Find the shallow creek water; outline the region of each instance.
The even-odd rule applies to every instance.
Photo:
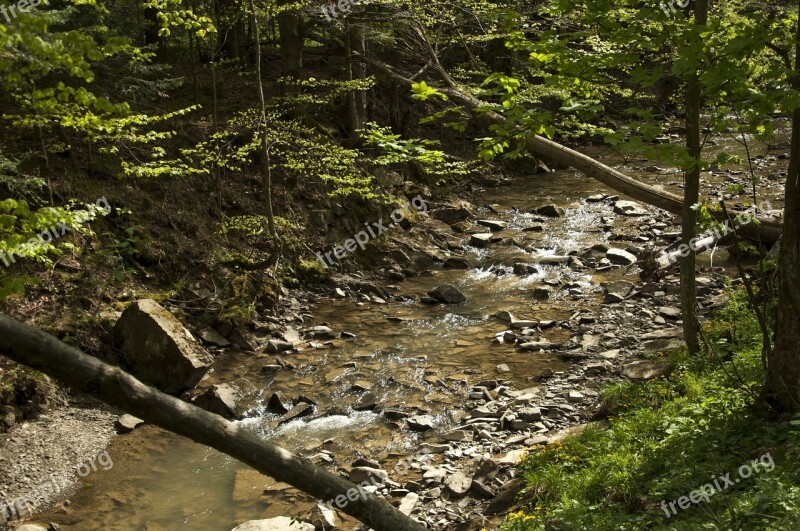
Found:
[[[214,379],[233,383],[246,394],[256,415],[240,423],[294,452],[310,455],[322,449],[332,452],[339,463],[348,464],[356,456],[383,459],[411,454],[422,440],[436,441],[436,434],[457,424],[452,414],[464,401],[468,386],[487,379],[511,380],[518,389],[532,386],[529,379],[545,368],[562,369],[565,363],[547,354],[521,353],[509,345],[492,345],[493,336],[507,326],[490,315],[506,309],[519,318],[566,320],[580,307],[595,307],[603,299],[599,282],[621,278],[627,271],[616,268],[605,277],[592,271],[576,272],[565,266],[539,266],[540,273],[526,277],[496,275],[493,267],[531,259],[531,254],[513,245],[494,245],[485,250],[469,248],[473,270],[439,270],[398,283],[394,294],[418,297],[437,284],[448,282],[457,286],[469,300],[458,306],[430,306],[414,302],[357,305],[352,299],[321,300],[314,310],[314,323],[355,334],[355,339],[337,339],[324,348],[310,348],[284,357],[298,368],[269,375],[258,372],[266,359],[231,352],[218,356]],[[148,425],[116,440],[110,450],[115,465],[110,471],[93,474],[66,510],[54,510],[45,516],[67,530],[133,530],[190,529],[227,531],[244,521],[288,514],[287,506],[311,505],[308,497],[257,473],[222,454]],[[499,215],[483,208],[482,218],[509,221],[507,232],[538,248],[534,253],[563,255],[606,240],[601,216],[614,217],[609,203],[587,203],[581,200],[591,194],[615,192],[571,170],[513,179],[510,184],[480,194],[475,205],[495,205]],[[371,388],[382,408],[402,407],[431,413],[437,421],[437,430],[420,435],[395,426],[378,413],[352,410],[361,395],[352,389],[355,384]],[[318,402],[318,413],[277,427],[275,415],[265,412],[265,400],[278,389],[291,400],[302,393]],[[553,281],[593,281],[583,289],[590,297],[577,303],[555,288],[547,301],[535,301],[533,289]],[[565,217],[543,221],[544,232],[521,232],[522,228],[535,223],[533,216],[521,212],[552,202],[566,209]],[[568,332],[557,326],[540,334],[555,343],[568,340]],[[637,225],[636,218],[614,218],[615,228]],[[499,376],[496,365],[505,362],[512,371]],[[661,182],[681,181],[679,173]]]

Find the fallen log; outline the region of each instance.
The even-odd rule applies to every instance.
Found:
[[[641,182],[586,155],[538,135],[530,134],[525,136],[525,146],[531,152],[541,157],[565,166],[570,166],[593,178],[618,192],[676,215],[681,215],[683,210],[683,198],[678,195]],[[489,105],[485,102],[457,87],[448,74],[440,68],[433,68],[448,86],[436,89],[454,102],[467,109],[476,120],[487,125],[508,125],[507,119],[499,113],[488,110]],[[782,231],[782,223],[778,223],[771,219],[759,219],[759,223],[742,227],[739,231],[743,236],[771,245],[778,240]],[[363,60],[394,80],[410,87],[415,82],[391,66],[366,56],[361,56]],[[723,223],[726,219],[720,211],[714,214]],[[524,132],[519,126],[513,126],[515,132]]]
[[[397,510],[386,501],[290,452],[223,418],[147,386],[132,376],[56,339],[42,331],[0,313],[0,354],[44,373],[78,390],[97,397],[108,403],[155,425],[216,449],[278,480],[289,484],[321,500],[335,499],[339,509],[379,531],[425,531],[426,527]],[[338,503],[343,495],[344,504]]]

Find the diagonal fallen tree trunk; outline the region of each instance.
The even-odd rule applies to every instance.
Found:
[[[80,391],[90,394],[160,427],[221,451],[282,482],[287,483],[319,499],[325,500],[336,499],[341,510],[379,531],[425,531],[426,527],[402,513],[384,500],[286,450],[259,437],[252,432],[213,414],[149,387],[128,374],[56,339],[42,331],[0,313],[0,354],[40,371]],[[337,500],[345,497],[342,504]]]
[[[676,215],[681,215],[683,210],[683,200],[680,196],[639,181],[586,155],[538,135],[530,134],[525,137],[525,145],[528,150],[536,155],[564,166],[570,166],[593,178],[609,187],[634,199],[654,206]],[[449,75],[440,67],[434,64],[434,69],[447,86],[436,90],[446,95],[452,101],[464,107],[478,121],[486,125],[508,125],[507,119],[499,113],[487,110],[488,104],[458,87]],[[759,223],[745,225],[736,231],[749,238],[771,244],[778,240],[782,231],[782,224],[771,219],[759,219]],[[366,56],[360,58],[395,81],[410,86],[416,82],[391,66]],[[719,221],[725,221],[724,215],[720,212],[715,214]],[[513,126],[516,132],[523,133],[521,127]]]

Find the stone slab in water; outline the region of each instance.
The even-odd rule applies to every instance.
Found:
[[[281,516],[262,520],[251,520],[236,527],[231,531],[314,531],[315,527],[311,524],[303,522],[298,522],[288,517]]]

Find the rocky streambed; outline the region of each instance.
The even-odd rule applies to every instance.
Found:
[[[321,290],[285,292],[277,316],[264,316],[246,326],[195,330],[214,355],[214,370],[189,397],[207,409],[234,417],[257,432],[354,481],[376,478],[371,488],[434,529],[493,528],[521,486],[514,464],[532,447],[547,444],[597,416],[599,388],[616,380],[657,378],[669,369],[659,354],[682,344],[677,275],[666,272],[657,281],[641,280],[639,270],[651,244],[662,247],[675,241],[680,233],[673,216],[618,198],[572,171],[515,179],[499,189],[481,192],[475,202],[429,200],[427,213],[386,235],[391,245],[375,245],[366,250],[376,276],[370,277],[355,263],[346,263],[334,283]],[[40,517],[68,529],[231,529],[248,521],[293,516],[317,528],[355,529],[356,521],[317,506],[317,502],[287,485],[274,482],[220,454],[145,425],[113,442],[114,471],[99,471],[90,477],[92,486]],[[724,304],[725,271],[706,262],[698,280],[700,309],[706,313]],[[251,529],[288,528],[276,520]]]

